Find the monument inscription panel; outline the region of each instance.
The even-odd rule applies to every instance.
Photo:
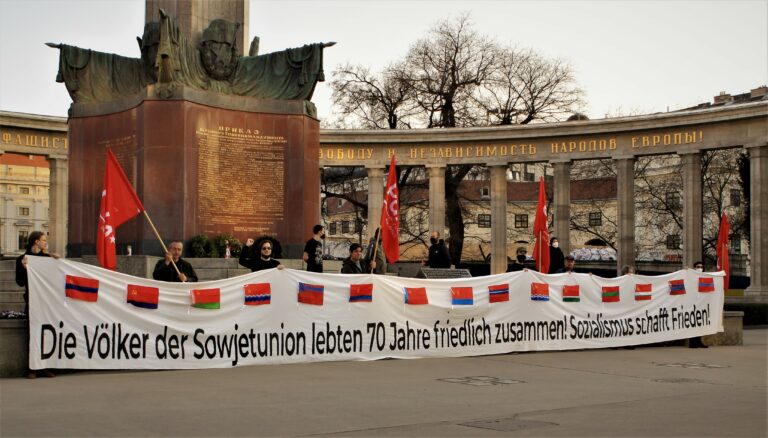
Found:
[[[269,234],[276,232],[276,227],[284,218],[285,147],[287,140],[281,135],[264,135],[257,129],[222,126],[210,127],[197,127],[195,135],[199,150],[198,171],[198,212],[203,233],[215,233],[230,228],[233,233]]]

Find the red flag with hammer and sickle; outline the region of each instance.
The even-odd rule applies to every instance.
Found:
[[[115,230],[123,223],[144,211],[143,206],[113,153],[108,148],[104,178],[104,188],[102,192],[98,229],[96,242],[97,250],[97,257],[101,266],[107,269],[116,270],[116,243]]]

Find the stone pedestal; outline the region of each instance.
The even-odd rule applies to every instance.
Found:
[[[242,241],[249,237],[272,235],[281,240],[284,257],[299,257],[313,225],[319,222],[320,214],[318,149],[319,143],[319,122],[307,114],[305,101],[279,101],[218,95],[179,87],[169,99],[156,99],[153,87],[149,87],[145,95],[135,101],[96,105],[73,104],[70,122],[69,254],[74,257],[94,253],[106,150],[112,149],[164,240],[177,239],[185,241],[204,233],[210,238],[223,233],[231,234]],[[134,254],[160,255],[162,250],[145,218],[136,217],[117,229],[118,254],[124,254],[124,246],[131,243]]]

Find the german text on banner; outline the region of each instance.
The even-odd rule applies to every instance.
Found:
[[[685,270],[655,277],[635,275],[606,279],[586,274],[542,274],[526,271],[463,279],[431,280],[362,274],[356,275],[325,274],[273,269],[222,280],[197,283],[168,283],[135,277],[63,259],[31,257],[28,266],[30,294],[30,368],[113,369],[183,369],[326,361],[473,356],[523,351],[598,348],[654,343],[722,332],[723,274]],[[92,295],[72,297],[73,285],[76,293]]]

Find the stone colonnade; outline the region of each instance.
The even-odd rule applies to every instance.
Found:
[[[64,256],[66,255],[67,235],[68,201],[68,157],[65,155],[52,154],[46,156],[49,166],[49,195],[48,232],[50,236],[48,240],[49,252],[55,253]],[[26,151],[8,151],[0,150],[0,155],[10,152],[23,154]]]
[[[752,285],[747,291],[748,295],[761,294],[768,285],[768,278],[763,267],[768,261],[768,233],[763,232],[766,225],[764,208],[768,208],[768,145],[747,147],[751,159],[750,198],[752,212],[751,221],[751,271]],[[691,267],[696,260],[703,260],[703,225],[701,151],[686,151],[679,153],[683,167],[683,267]],[[613,158],[617,173],[617,226],[618,230],[617,272],[625,265],[633,265],[635,261],[635,203],[634,188],[635,156],[617,156]],[[490,170],[491,251],[491,270],[493,274],[505,272],[507,268],[507,183],[506,176],[507,164],[487,163]],[[554,170],[554,236],[558,237],[563,253],[570,253],[570,178],[571,160],[550,160]],[[428,165],[429,187],[429,213],[430,229],[445,233],[445,176],[446,166]],[[379,224],[383,198],[384,180],[383,167],[367,167],[369,182],[368,216],[370,224]],[[368,227],[370,235],[376,228]]]

